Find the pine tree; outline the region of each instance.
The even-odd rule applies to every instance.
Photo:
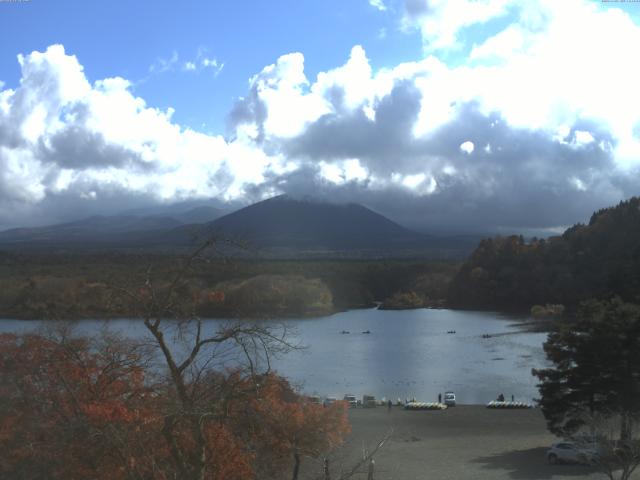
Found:
[[[549,430],[555,434],[567,436],[576,432],[586,423],[585,419],[596,413],[619,416],[624,419],[633,418],[640,414],[640,306],[626,303],[617,298],[606,302],[592,300],[582,304],[575,324],[566,325],[556,332],[550,334],[544,345],[546,356],[554,367],[532,371],[542,382],[538,385],[541,396],[539,402],[546,419]],[[619,438],[625,441],[629,435],[623,420],[620,424]]]

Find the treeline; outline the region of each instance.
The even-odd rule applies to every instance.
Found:
[[[260,317],[310,315],[321,315],[340,310],[373,306],[375,302],[385,302],[394,308],[409,308],[443,304],[450,281],[459,267],[457,263],[419,260],[333,261],[327,260],[273,261],[202,257],[196,261],[181,289],[181,294],[190,299],[195,315],[215,317]],[[162,288],[164,279],[170,279],[184,264],[185,258],[174,256],[148,256],[117,254],[101,255],[28,255],[0,254],[0,316],[7,318],[76,318],[132,315],[135,307],[125,298],[113,294],[119,289],[142,284],[149,278]]]
[[[578,224],[565,231],[561,236],[525,241],[522,236],[501,237],[483,240],[452,281],[448,294],[449,305],[465,308],[528,309],[535,304],[561,304],[574,308],[580,301],[590,298],[610,298],[616,295],[629,302],[640,302],[640,198],[634,197],[615,206],[595,212],[587,225]]]

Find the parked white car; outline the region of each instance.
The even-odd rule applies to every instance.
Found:
[[[328,396],[324,401],[324,406],[327,407],[336,403],[337,399],[336,397],[332,396]]]
[[[454,392],[448,391],[449,392],[445,392],[443,400],[444,400],[444,404],[448,406],[449,407],[455,406],[456,404],[456,397]]]
[[[357,407],[358,403],[356,396],[352,394],[346,394],[345,396],[344,394],[344,399],[348,404],[350,408],[354,408]]]
[[[597,452],[592,449],[585,448],[569,441],[565,441],[552,444],[546,455],[547,460],[550,464],[567,463],[593,464],[596,463],[597,457]]]

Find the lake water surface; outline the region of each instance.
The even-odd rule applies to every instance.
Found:
[[[398,311],[367,309],[347,311],[324,317],[307,319],[290,319],[279,321],[295,331],[295,342],[308,347],[285,355],[273,361],[274,368],[300,387],[305,393],[342,397],[346,392],[360,396],[366,393],[394,399],[415,398],[422,401],[435,401],[438,394],[448,390],[455,391],[459,403],[485,403],[502,393],[509,399],[513,394],[517,400],[530,401],[538,395],[531,369],[545,366],[542,346],[547,334],[525,332],[515,324],[523,319],[485,312],[422,309]],[[146,333],[140,320],[121,320],[109,321],[109,327],[130,336],[138,337]],[[37,328],[41,322],[29,322],[13,320],[0,320],[0,332],[19,332]],[[78,321],[79,333],[92,334],[104,327],[104,322],[96,320]],[[208,327],[215,328],[222,320],[206,320]],[[489,334],[491,338],[482,338],[483,334]]]

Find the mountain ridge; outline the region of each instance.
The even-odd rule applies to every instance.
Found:
[[[478,239],[471,237],[438,237],[415,232],[364,206],[356,203],[340,204],[309,198],[296,199],[285,195],[280,195],[250,205],[205,223],[181,221],[171,216],[139,216],[127,214],[109,217],[95,216],[77,221],[43,227],[13,229],[0,233],[0,248],[79,249],[108,248],[163,251],[186,250],[194,248],[212,235],[244,241],[254,250],[259,250],[260,254],[291,257],[314,255],[329,256],[335,253],[351,257],[390,256],[460,256],[471,251]],[[211,213],[209,209],[199,210],[192,210],[192,218],[198,219]]]

